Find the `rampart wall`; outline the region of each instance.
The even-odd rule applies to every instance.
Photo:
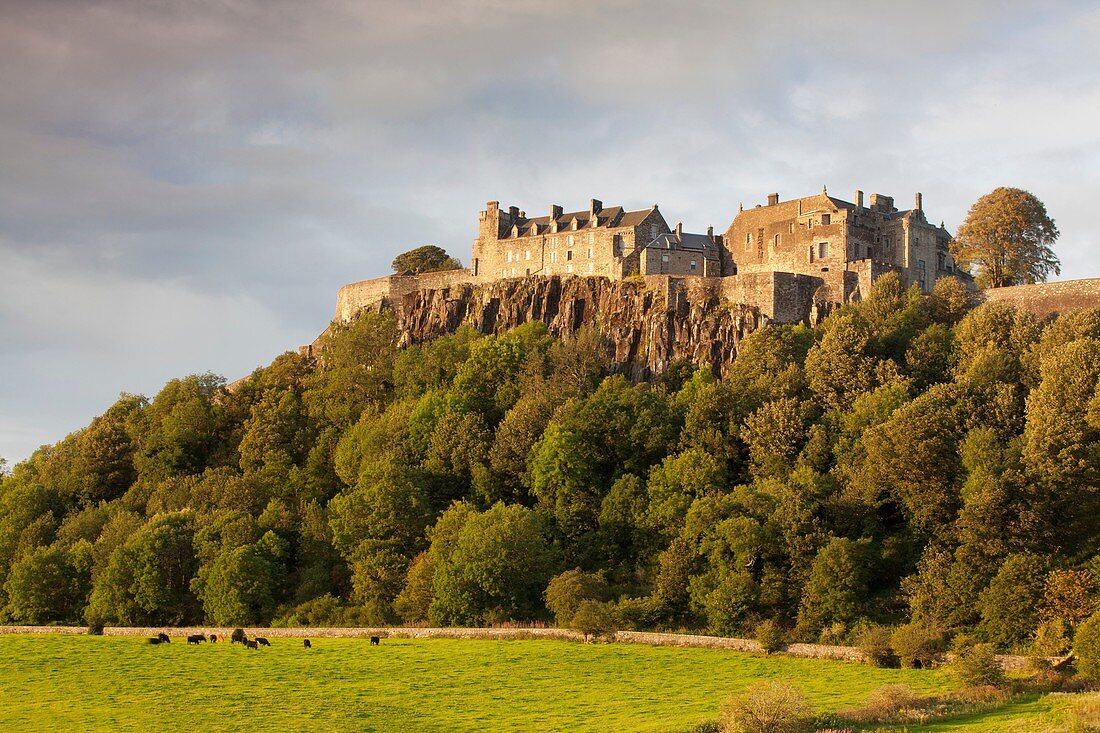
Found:
[[[1011,304],[1019,308],[1030,312],[1041,318],[1056,314],[1092,308],[1100,308],[1100,278],[1092,278],[988,289],[982,292],[985,302],[999,302]]]

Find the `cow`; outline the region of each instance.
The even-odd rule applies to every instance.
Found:
[[[249,649],[258,650],[259,646],[257,642],[253,640],[246,640],[243,642]]]
[[[187,643],[197,645],[207,640],[204,634],[196,634],[194,635],[187,635]]]
[[[248,640],[243,630],[238,628],[233,631],[231,635],[231,643],[244,643]]]
[[[255,642],[260,646],[270,647],[270,643],[266,638],[260,637],[256,637]]]
[[[210,634],[209,637],[209,642],[212,643],[216,643],[218,640],[218,636],[215,634]]]
[[[309,649],[311,648],[311,641],[307,638],[308,639],[304,639],[304,648]]]
[[[149,637],[147,641],[150,644],[157,645],[165,642],[161,638],[157,637]]]
[[[371,636],[370,639],[370,645],[379,645],[380,643],[380,637],[378,636]]]
[[[170,643],[170,638],[166,633],[160,632],[162,633],[158,633],[158,638],[164,643]]]

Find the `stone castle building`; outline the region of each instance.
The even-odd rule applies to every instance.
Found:
[[[480,215],[468,270],[380,278],[344,286],[338,296],[336,320],[345,321],[365,306],[396,305],[414,291],[529,277],[601,277],[620,280],[633,276],[690,282],[692,288],[707,287],[724,300],[756,308],[764,318],[778,322],[813,322],[835,306],[862,297],[878,277],[892,271],[929,292],[938,278],[955,274],[968,280],[969,274],[956,269],[948,248],[950,236],[945,227],[929,224],[918,192],[912,209],[898,211],[892,197],[872,193],[865,207],[863,191],[855,191],[854,203],[831,197],[824,188],[820,194],[783,201],[772,193],[765,204],[738,211],[724,235],[684,233],[681,223],[671,228],[656,205],[644,210],[628,211],[621,206],[607,207],[593,198],[587,210],[564,212],[561,206],[553,205],[546,216],[530,218],[515,205],[504,210],[493,200]]]

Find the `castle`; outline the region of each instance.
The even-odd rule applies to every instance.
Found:
[[[634,276],[666,282],[684,280],[706,284],[722,299],[756,308],[764,318],[776,322],[813,322],[834,306],[861,298],[879,276],[892,271],[928,292],[939,277],[955,275],[969,281],[969,274],[956,268],[947,246],[951,237],[943,225],[930,225],[924,213],[921,193],[916,193],[913,208],[898,211],[891,196],[873,193],[865,207],[863,191],[855,191],[854,203],[831,197],[824,188],[820,194],[783,201],[773,192],[765,204],[740,209],[723,235],[685,233],[681,223],[671,228],[656,204],[648,209],[630,211],[592,199],[587,210],[564,212],[561,206],[553,205],[546,216],[530,218],[515,205],[503,211],[497,201],[490,201],[481,213],[469,269],[405,276],[396,275],[343,286],[338,296],[336,321],[346,321],[364,307],[398,306],[413,291],[492,282],[514,278],[553,276],[605,277],[615,281]]]

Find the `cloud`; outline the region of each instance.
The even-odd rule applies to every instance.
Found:
[[[1098,275],[1089,194],[1096,189],[1100,90],[1091,56],[1100,36],[1100,10],[1089,2],[1030,2],[819,3],[495,0],[447,2],[250,0],[13,2],[0,8],[0,257],[6,281],[0,317],[0,456],[23,458],[33,442],[83,425],[121,390],[152,391],[169,376],[211,369],[233,377],[310,337],[329,319],[339,284],[383,274],[395,253],[431,241],[466,260],[479,208],[490,198],[541,213],[553,202],[576,208],[592,197],[637,208],[659,202],[666,217],[693,230],[726,228],[740,201],[752,206],[773,190],[794,197],[822,186],[843,197],[856,188],[894,194],[901,203],[921,189],[930,215],[956,227],[972,201],[997,185],[1020,185],[1044,199],[1063,232],[1059,248],[1068,278]],[[140,349],[135,333],[156,335]]]

